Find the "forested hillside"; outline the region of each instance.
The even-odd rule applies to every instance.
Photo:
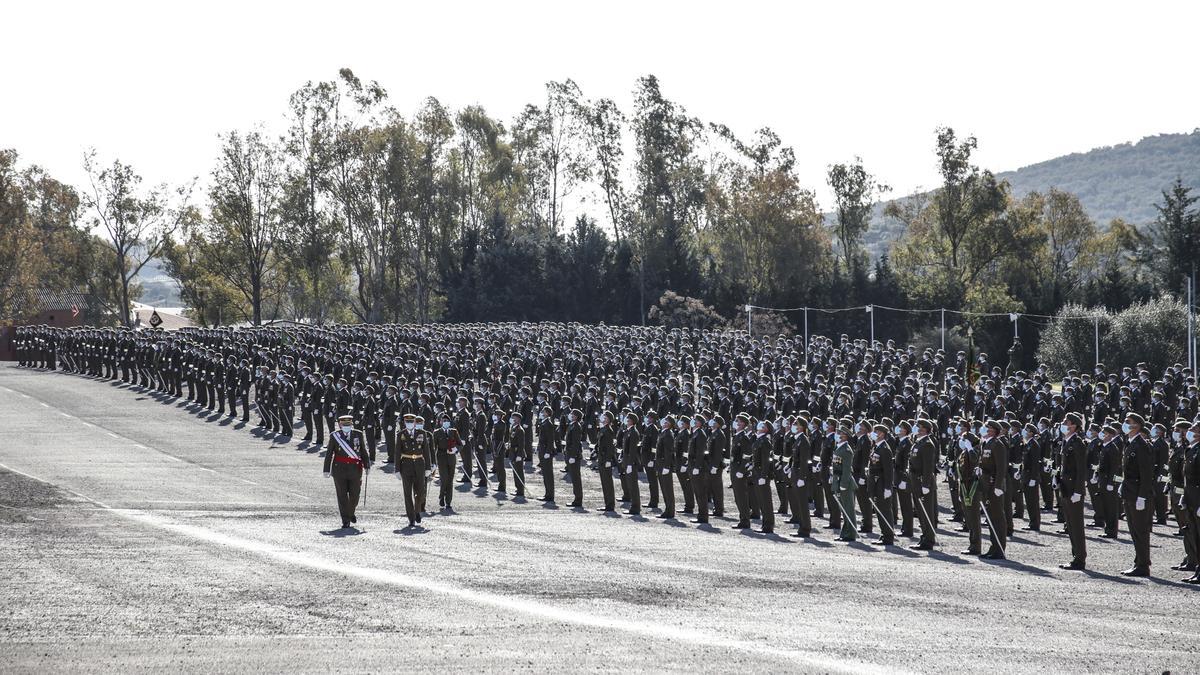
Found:
[[[1101,230],[1115,217],[1142,227],[1157,216],[1153,205],[1161,201],[1161,194],[1178,177],[1187,185],[1200,185],[1200,128],[1188,134],[1162,134],[1145,138],[1135,143],[1125,143],[1059,157],[996,175],[1011,184],[1015,197],[1021,197],[1033,191],[1045,191],[1052,187],[1074,194]],[[865,241],[870,251],[877,256],[886,250],[886,245],[900,237],[904,228],[899,222],[882,216],[882,206],[876,208],[874,221]]]

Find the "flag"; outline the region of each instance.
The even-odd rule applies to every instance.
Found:
[[[71,308],[72,316],[73,318],[77,318],[79,314],[80,311],[77,305],[78,304],[73,304]]]

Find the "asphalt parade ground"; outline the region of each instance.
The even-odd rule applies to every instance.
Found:
[[[1017,531],[1004,562],[959,555],[967,540],[948,519],[946,489],[937,551],[914,553],[900,536],[896,548],[837,542],[823,520],[814,521],[814,540],[795,539],[780,517],[775,536],[734,530],[728,514],[705,527],[680,519],[602,515],[597,474],[584,470],[586,510],[568,508],[571,486],[556,473],[558,508],[541,504],[541,476],[529,475],[528,501],[457,483],[452,512],[426,517],[423,529],[405,530],[400,479],[382,466],[371,472],[357,530],[340,530],[331,481],[321,476],[321,447],[281,438],[158,393],[121,384],[0,364],[0,672],[495,671],[885,672],[1200,671],[1200,593],[1168,568],[1183,556],[1174,526],[1154,526],[1152,579],[1127,579],[1116,574],[1134,559],[1127,530],[1114,542],[1088,528],[1089,572],[1058,570],[1069,558],[1069,542],[1049,513],[1041,533]],[[436,509],[436,481],[430,487],[430,508]]]

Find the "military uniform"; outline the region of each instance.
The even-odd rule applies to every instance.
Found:
[[[859,487],[853,471],[854,451],[848,442],[841,442],[833,449],[830,471],[830,483],[833,494],[842,517],[842,524],[838,541],[853,541],[857,538],[855,510],[855,493]]]
[[[331,433],[324,460],[324,473],[333,479],[339,512],[343,528],[357,522],[355,513],[359,500],[364,474],[369,471],[369,466],[365,459],[365,443],[361,431],[353,429],[347,433],[340,428]]]

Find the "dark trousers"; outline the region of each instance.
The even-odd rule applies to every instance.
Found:
[[[884,543],[889,545],[894,543],[895,531],[895,522],[890,520],[893,509],[894,491],[891,497],[884,497],[884,485],[877,483],[872,491],[874,493],[871,497],[875,504],[873,508],[879,509],[877,514],[880,522],[880,537]],[[869,504],[868,508],[872,508]]]
[[[541,471],[544,489],[544,498],[549,501],[554,501],[555,495],[555,481],[553,461],[553,450],[545,450],[539,449],[539,454],[540,460],[539,467]]]
[[[601,484],[604,509],[608,511],[615,511],[615,490],[612,470],[612,466],[604,466],[603,461],[598,469]]]
[[[1140,511],[1136,510],[1136,497],[1125,497],[1125,516],[1135,550],[1134,568],[1149,570],[1151,564],[1150,557],[1150,542],[1151,526],[1154,512],[1152,499],[1147,499],[1144,508]]]
[[[1197,550],[1195,546],[1195,527],[1190,516],[1194,516],[1194,509],[1190,509],[1180,503],[1182,496],[1171,494],[1171,501],[1172,509],[1177,524],[1183,535],[1185,556],[1184,560],[1186,564],[1194,566],[1197,562]]]
[[[987,516],[990,520],[990,545],[987,554],[992,555],[1002,555],[1007,543],[1007,524],[1005,516],[1005,496],[996,496],[991,485],[985,487],[989,491],[984,497],[984,506],[987,510]]]
[[[811,531],[811,519],[808,506],[810,487],[807,481],[798,480],[792,480],[788,486],[787,493],[793,518],[797,521],[797,533],[807,537]]]
[[[583,499],[583,491],[582,484],[580,459],[573,457],[569,457],[567,461],[566,470],[572,484],[573,490],[573,504],[582,505]]]
[[[287,436],[291,436],[294,425],[294,408],[290,405],[280,404],[277,408],[277,415],[280,422],[280,430],[283,435]],[[366,430],[368,439],[373,439],[374,435],[374,430],[370,428]],[[374,458],[374,452],[372,448],[371,457],[373,461]]]
[[[695,501],[695,508],[697,516],[697,521],[704,523],[708,523],[709,505],[709,482],[702,470],[699,474],[693,473],[691,477],[691,482],[692,490]]]
[[[511,463],[516,491],[516,496],[525,496],[526,474],[523,460],[513,460]]]
[[[475,459],[474,444],[467,439],[463,439],[463,443],[460,447],[461,465],[463,477],[467,482],[471,482],[471,477],[475,472]]]
[[[1041,508],[1040,497],[1040,484],[1035,480],[1033,486],[1029,485],[1029,480],[1023,480],[1024,485],[1023,490],[1025,494],[1025,501],[1028,507],[1026,515],[1028,526],[1036,531],[1040,529]]]
[[[913,492],[906,488],[902,490],[897,489],[894,496],[899,505],[901,521],[900,527],[902,536],[907,536],[911,537],[913,534]],[[912,486],[906,482],[906,485]]]
[[[921,530],[919,544],[930,545],[935,544],[936,532],[932,514],[936,511],[936,500],[932,489],[928,495],[923,495],[919,486],[913,486],[913,490],[909,491],[910,505],[910,510],[914,512]]]
[[[439,478],[439,504],[447,507],[451,506],[453,493],[456,463],[457,463],[456,455],[446,452],[439,452],[437,459]]]
[[[1111,537],[1116,537],[1119,532],[1120,513],[1119,508],[1120,503],[1115,486],[1110,484],[1099,491],[1100,499],[1093,507],[1102,512],[1101,520],[1105,530],[1105,534]]]
[[[829,526],[833,529],[838,529],[842,527],[843,514],[836,501],[837,497],[833,492],[831,484],[827,483],[822,486],[822,491],[829,508]]]
[[[813,511],[812,515],[816,517],[823,517],[825,510],[825,503],[826,491],[823,486],[819,485],[819,481],[814,481],[809,482],[809,492],[813,505]]]
[[[690,513],[694,511],[695,501],[690,472],[685,471],[678,471],[676,475],[680,488],[680,492],[683,496],[684,502],[684,513]]]
[[[659,504],[659,481],[657,478],[657,469],[654,461],[649,461],[646,467],[646,472],[648,480],[649,499],[648,508],[657,508]]]
[[[669,469],[658,469],[656,476],[648,476],[652,483],[656,482],[660,484],[664,510],[663,516],[667,517],[674,517],[676,503],[675,503],[674,480],[672,473]]]
[[[724,478],[722,470],[718,470],[714,475],[711,471],[708,477],[707,493],[713,504],[713,514],[717,516],[724,516]]]
[[[623,472],[622,479],[625,494],[629,501],[628,510],[630,514],[636,514],[640,513],[641,504],[640,499],[640,485],[638,467],[634,465],[622,465]]]
[[[860,483],[858,488],[855,492],[859,510],[862,512],[862,525],[859,533],[871,533],[873,530],[872,522],[874,509],[870,503],[871,494],[866,485]]]
[[[751,517],[750,504],[750,480],[744,473],[741,478],[735,473],[731,479],[732,489],[735,504],[738,514],[738,519],[740,523],[748,523]]]
[[[1086,540],[1085,533],[1083,500],[1072,503],[1069,496],[1065,493],[1061,495],[1060,504],[1065,517],[1066,528],[1069,536],[1072,552],[1072,562],[1083,566],[1086,560]]]
[[[766,533],[773,532],[775,516],[773,502],[771,481],[763,478],[752,481],[752,488],[756,498],[761,515],[761,531]]]
[[[425,500],[425,460],[401,459],[399,465],[399,473],[402,481],[406,516],[411,522],[421,522],[421,513],[419,507]]]
[[[355,516],[355,511],[359,501],[362,479],[360,470],[357,476],[349,475],[344,476],[336,475],[333,478],[339,513],[343,523],[349,523]]]
[[[503,453],[498,450],[494,453],[492,471],[496,478],[497,485],[496,490],[499,492],[506,492],[506,483],[507,475],[504,463]]]

